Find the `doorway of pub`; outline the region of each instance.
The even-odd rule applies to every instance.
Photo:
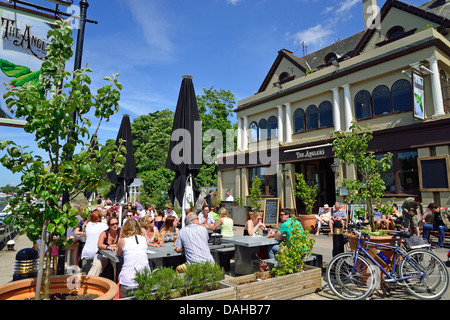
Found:
[[[336,200],[336,194],[335,177],[331,167],[333,160],[332,158],[327,158],[323,159],[319,159],[307,161],[303,161],[295,163],[295,173],[302,173],[306,182],[310,185],[318,185],[318,191],[317,200],[313,209],[313,214],[317,213],[319,208],[326,204],[332,207]],[[305,212],[305,206],[301,200],[297,197],[295,197],[297,212],[301,214]],[[295,186],[297,181],[295,179]]]

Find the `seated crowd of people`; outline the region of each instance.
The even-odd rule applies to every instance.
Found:
[[[149,266],[146,250],[150,247],[159,247],[171,243],[176,251],[185,251],[187,264],[203,261],[214,261],[209,250],[208,240],[209,236],[207,229],[219,232],[225,237],[234,235],[233,230],[233,222],[225,208],[221,208],[216,221],[211,213],[208,205],[204,205],[198,215],[194,212],[186,211],[186,225],[182,228],[180,219],[174,210],[172,204],[167,204],[165,210],[157,211],[154,205],[143,206],[137,201],[134,206],[131,202],[123,207],[121,225],[119,217],[120,207],[115,203],[103,202],[90,212],[88,218],[82,219],[80,214],[85,209],[80,207],[78,213],[79,225],[73,230],[67,234],[74,238],[74,243],[66,249],[71,251],[73,263],[78,266],[83,259],[92,259],[92,265],[87,275],[100,276],[110,261],[105,255],[101,254],[100,250],[111,250],[116,252],[118,256],[124,256],[124,261],[119,276],[119,284],[127,289],[132,288],[136,285],[133,279],[137,271]],[[85,242],[76,241],[74,235],[85,236]],[[177,272],[183,272],[186,265],[182,265],[177,268]]]

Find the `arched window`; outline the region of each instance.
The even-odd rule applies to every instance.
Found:
[[[334,62],[332,61],[337,61],[340,57],[340,56],[333,52],[331,52],[327,54],[324,58],[323,63],[325,64],[329,64]]]
[[[262,119],[259,121],[258,128],[258,138],[259,140],[263,140],[267,139],[267,121],[266,119]]]
[[[321,128],[333,126],[332,106],[331,102],[327,101],[323,101],[319,106],[318,108],[319,116],[319,128]]]
[[[268,123],[267,127],[268,131],[268,136],[269,140],[271,138],[277,137],[277,133],[278,121],[277,117],[273,116],[270,116],[267,122]]]
[[[294,133],[300,132],[304,132],[305,130],[305,113],[303,109],[301,108],[297,108],[299,109],[296,109],[293,115],[294,131]]]
[[[318,108],[314,105],[310,105],[306,110],[306,130],[311,130],[318,129]]]
[[[372,93],[373,105],[373,115],[376,116],[390,113],[391,111],[391,103],[390,92],[388,87],[384,85],[380,85],[375,88]]]
[[[404,28],[400,26],[395,26],[391,28],[390,28],[387,32],[385,36],[385,40],[389,40],[394,39],[403,35],[405,32]]]
[[[256,122],[257,121],[253,121],[249,126],[249,142],[256,142],[258,139],[258,126]]]
[[[289,73],[285,72],[283,72],[279,77],[279,82],[287,81],[286,80],[290,77]]]
[[[392,96],[393,112],[412,110],[412,97],[411,84],[408,80],[402,79],[397,81],[392,85],[391,90]]]
[[[357,120],[369,118],[371,117],[371,99],[370,94],[369,92],[365,90],[360,90],[355,96],[354,102],[355,108],[355,115]]]

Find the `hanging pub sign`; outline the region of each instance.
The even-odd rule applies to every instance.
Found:
[[[425,120],[425,110],[424,89],[424,84],[423,77],[419,74],[416,72],[412,72],[413,94],[413,116],[418,119]]]
[[[35,12],[18,7],[13,7],[6,3],[0,3],[0,33],[1,37],[0,46],[0,125],[23,127],[25,123],[24,119],[17,119],[7,108],[3,96],[6,91],[6,86],[13,87],[20,87],[27,83],[38,86],[39,82],[39,78],[42,62],[46,60],[47,32],[52,28],[55,20],[45,16],[41,13]]]

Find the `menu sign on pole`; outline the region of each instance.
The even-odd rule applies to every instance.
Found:
[[[274,226],[278,229],[278,221],[280,205],[280,198],[266,198],[265,200],[264,209],[263,222],[266,226],[269,225]]]

